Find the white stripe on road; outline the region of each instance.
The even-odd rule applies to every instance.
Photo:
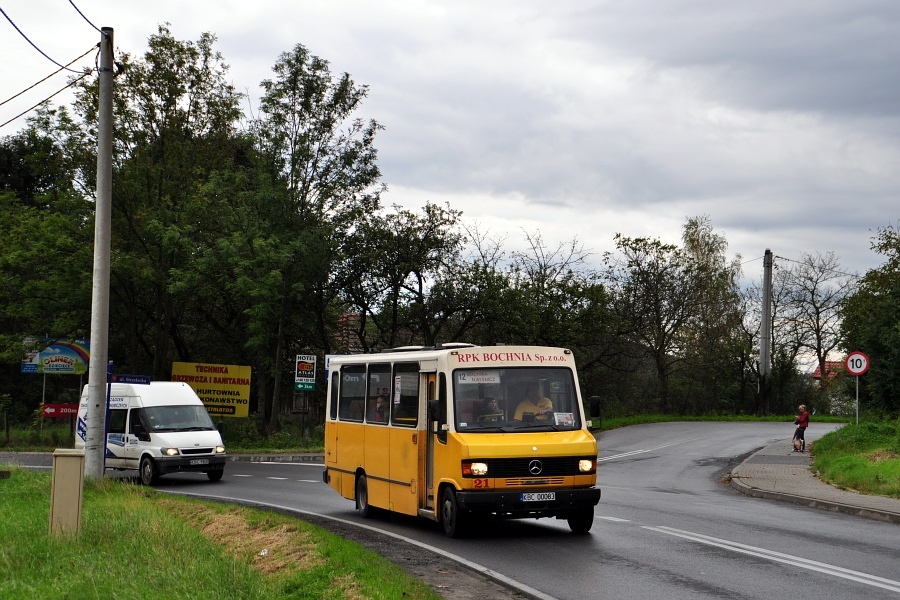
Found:
[[[682,440],[651,448],[636,450],[615,455],[598,458],[598,462],[603,462],[620,458],[651,452],[683,443],[699,440],[703,438],[691,438],[693,439]]]
[[[674,536],[740,553],[751,555],[794,566],[854,581],[868,585],[900,593],[900,582],[836,566],[757,547],[663,526],[657,527],[643,526],[644,529]]]

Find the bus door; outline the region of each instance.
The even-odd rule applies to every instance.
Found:
[[[422,374],[426,380],[425,387],[427,398],[426,406],[427,420],[425,471],[425,497],[424,508],[433,509],[437,503],[434,486],[435,472],[435,460],[436,446],[441,443],[446,443],[446,437],[447,433],[443,426],[447,423],[446,375],[442,374],[438,377],[436,373]]]
[[[421,448],[425,443],[424,437],[419,434],[420,406],[421,401],[420,386],[420,363],[411,361],[394,363],[390,394],[391,413],[389,475],[391,483],[390,492],[390,506],[393,511],[405,514],[416,515],[420,505],[419,501],[423,479],[421,470],[422,456]]]

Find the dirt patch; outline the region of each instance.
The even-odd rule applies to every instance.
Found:
[[[277,575],[311,568],[323,562],[310,535],[288,524],[264,522],[255,525],[246,518],[244,507],[229,506],[227,510],[219,511],[197,504],[185,509],[185,504],[160,499],[167,509],[178,514],[236,559],[251,564],[257,569],[269,575]],[[487,576],[460,565],[452,560],[417,546],[411,545],[377,532],[342,524],[331,520],[312,517],[305,520],[334,534],[357,543],[381,555],[425,583],[446,600],[522,600],[528,597],[501,584]],[[351,600],[363,600],[358,583],[351,573],[334,581],[345,597]],[[295,518],[291,513],[282,513]]]
[[[891,451],[885,450],[879,450],[868,455],[867,457],[870,462],[877,463],[892,460],[900,460],[900,454]]]

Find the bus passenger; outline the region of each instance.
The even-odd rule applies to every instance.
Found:
[[[526,395],[526,399],[519,403],[515,412],[514,419],[519,421],[524,420],[524,416],[529,413],[535,418],[542,415],[545,418],[553,410],[552,402],[549,398],[541,396],[538,384],[533,382],[528,384]]]
[[[369,416],[369,421],[376,422],[387,422],[387,403],[385,397],[380,395],[376,397],[374,409]]]
[[[483,400],[481,408],[478,415],[478,421],[489,421],[499,420],[503,415],[502,411],[499,406],[495,398],[488,396]]]

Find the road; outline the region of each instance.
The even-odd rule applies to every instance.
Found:
[[[448,540],[436,525],[422,520],[398,517],[362,520],[355,513],[352,502],[342,499],[321,481],[321,466],[301,463],[279,464],[229,463],[224,481],[214,485],[198,475],[163,476],[157,488],[165,491],[247,501],[316,514],[376,528],[449,553],[508,577],[543,598],[573,599],[805,598],[900,598],[900,530],[897,525],[739,495],[721,480],[743,455],[791,434],[791,424],[741,423],[668,423],[630,427],[600,434],[600,482],[604,495],[595,511],[595,523],[590,536],[574,536],[564,521],[544,520],[502,522],[471,539]],[[821,436],[831,427],[813,424],[807,434],[809,440]]]

